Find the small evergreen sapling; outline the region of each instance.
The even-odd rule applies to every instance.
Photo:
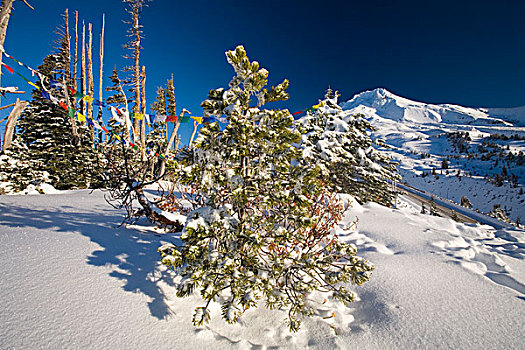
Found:
[[[289,327],[293,332],[299,329],[302,317],[315,314],[308,301],[314,291],[330,292],[334,299],[347,303],[354,301],[354,294],[347,289],[346,283],[362,284],[370,278],[373,265],[357,256],[355,246],[340,242],[334,229],[346,209],[333,193],[328,192],[317,178],[318,169],[307,165],[301,157],[301,151],[294,146],[300,139],[300,133],[292,128],[293,119],[288,110],[260,109],[265,103],[287,99],[287,80],[270,89],[266,89],[268,71],[260,68],[258,62],[250,62],[243,47],[225,53],[236,74],[227,89],[213,89],[202,105],[207,115],[226,115],[230,123],[222,130],[215,122],[204,126],[193,150],[183,151],[178,162],[169,164],[181,183],[188,186],[189,198],[201,207],[190,212],[181,235],[182,246],[167,244],[159,248],[163,264],[179,269],[182,276],[177,295],[183,298],[198,289],[206,304],[197,308],[193,320],[194,325],[201,325],[209,320],[209,304],[213,301],[221,301],[223,318],[230,323],[236,322],[245,311],[263,301],[269,309],[287,309]],[[255,108],[249,104],[254,100],[258,102]]]

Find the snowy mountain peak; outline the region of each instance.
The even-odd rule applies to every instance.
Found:
[[[362,92],[356,95],[350,100],[343,104],[344,109],[371,116],[375,115],[380,117],[397,121],[420,123],[433,123],[463,124],[472,125],[513,125],[501,118],[489,116],[489,110],[465,107],[449,104],[434,105],[415,101],[399,96],[383,88],[377,88],[372,90]]]

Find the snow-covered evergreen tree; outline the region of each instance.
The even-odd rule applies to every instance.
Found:
[[[320,107],[309,113],[298,121],[299,127],[304,133],[300,142],[304,157],[313,164],[319,165],[322,170],[322,177],[331,188],[335,191],[351,194],[361,203],[372,201],[389,206],[394,204],[396,194],[393,191],[389,181],[394,181],[399,179],[395,165],[386,154],[373,147],[374,143],[380,146],[384,146],[383,142],[371,140],[370,133],[372,127],[363,115],[353,115],[341,108],[338,104],[338,94],[329,89]]]
[[[178,296],[187,296],[197,288],[207,304],[197,308],[193,321],[197,326],[209,320],[209,303],[221,296],[223,316],[228,322],[235,322],[249,308],[256,307],[259,300],[263,300],[269,308],[287,308],[290,330],[298,330],[302,316],[313,315],[313,310],[308,301],[313,291],[325,291],[333,294],[334,299],[347,303],[355,299],[344,283],[362,284],[370,278],[373,265],[356,255],[355,247],[339,241],[333,228],[340,220],[345,209],[333,193],[328,192],[317,179],[317,168],[304,163],[301,158],[301,150],[293,146],[300,141],[300,132],[293,129],[293,119],[288,110],[261,109],[265,103],[287,99],[287,80],[270,89],[266,89],[268,71],[255,62],[250,62],[243,47],[239,46],[233,51],[228,51],[226,55],[236,74],[226,89],[221,88],[210,91],[208,99],[201,103],[206,115],[226,115],[229,123],[222,131],[216,122],[203,127],[193,150],[183,153],[179,162],[170,164],[171,169],[177,173],[181,182],[190,187],[191,199],[202,206],[189,214],[181,236],[182,247],[168,244],[159,248],[164,264],[180,268],[184,280],[178,287]],[[254,100],[258,102],[256,107],[251,106]]]
[[[46,171],[36,170],[43,168],[40,160],[31,158],[27,146],[15,139],[8,149],[4,150],[0,156],[0,194],[18,192],[25,190],[30,185],[38,186],[49,181],[49,175]]]
[[[60,91],[53,90],[48,81],[38,82],[39,89],[34,89],[32,93],[32,99],[22,114],[18,124],[20,139],[28,148],[28,156],[35,161],[34,164],[40,164],[40,168],[33,170],[45,171],[49,172],[51,184],[57,188],[62,189],[96,187],[100,185],[100,174],[102,169],[99,164],[101,160],[97,151],[92,148],[93,138],[91,131],[86,126],[79,125],[76,138],[72,133],[72,123],[76,123],[74,111],[69,112],[46,97],[42,97],[42,91],[51,91],[55,98],[65,101]],[[39,67],[39,71],[48,76],[53,76],[56,80],[58,74],[65,74],[60,70],[64,63],[61,54],[57,55],[49,55],[44,59],[44,63]]]

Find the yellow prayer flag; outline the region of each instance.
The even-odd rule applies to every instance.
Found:
[[[120,136],[115,134],[114,136],[115,136],[117,140],[121,141],[121,140]]]
[[[85,96],[82,98],[88,102],[92,102],[93,100],[93,98],[89,96],[85,95],[87,96]]]
[[[31,82],[28,82],[28,83],[37,89],[40,90],[40,87],[35,84]]]
[[[144,114],[140,113],[136,113],[135,115],[134,113],[135,119],[139,120],[143,120],[144,116]]]
[[[86,122],[86,117],[80,113],[77,113],[78,119],[78,121],[82,122]]]
[[[312,106],[313,108],[317,109],[323,106],[324,104],[325,103],[321,102],[319,104]]]
[[[193,120],[200,124],[202,124],[203,117],[191,117]]]

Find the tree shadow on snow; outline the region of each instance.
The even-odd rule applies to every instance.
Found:
[[[159,256],[156,249],[166,240],[178,244],[171,235],[163,237],[154,234],[144,233],[117,226],[121,223],[122,216],[120,212],[104,205],[94,205],[89,209],[83,210],[70,206],[57,206],[44,209],[34,209],[30,203],[22,207],[17,204],[0,204],[0,225],[16,228],[30,227],[47,231],[68,234],[80,233],[101,247],[87,256],[87,263],[92,266],[113,267],[113,271],[108,275],[124,282],[123,289],[128,292],[141,293],[152,299],[148,304],[151,315],[158,319],[165,319],[172,313],[166,302],[167,297],[158,284],[161,281],[173,286],[173,278],[166,269],[158,270]]]

